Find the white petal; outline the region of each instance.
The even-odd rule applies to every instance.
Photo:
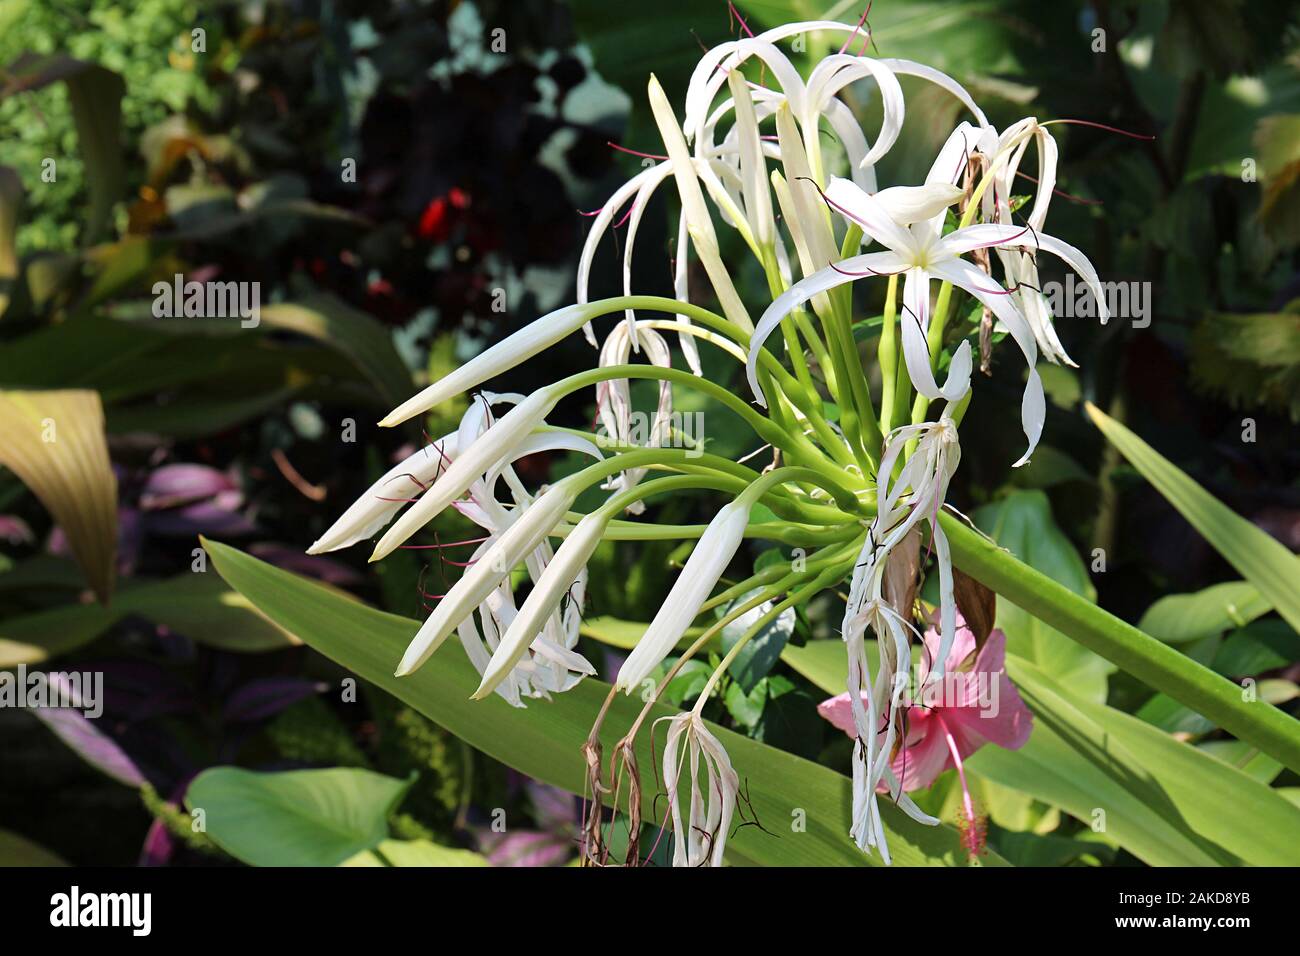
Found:
[[[451,433],[420,449],[392,468],[366,490],[308,550],[307,554],[319,554],[340,549],[369,538],[390,521],[409,499],[413,498],[447,466],[455,455],[457,444],[455,433]]]
[[[398,547],[469,488],[473,482],[506,458],[544,418],[558,400],[546,389],[541,389],[516,406],[468,448],[460,449],[459,455],[433,485],[388,530],[378,543],[370,560],[378,560]]]
[[[871,273],[888,274],[901,272],[906,266],[894,253],[884,252],[851,257],[840,262],[833,268],[826,268],[796,283],[774,301],[764,313],[752,336],[747,364],[747,379],[758,403],[766,407],[767,401],[759,385],[757,375],[758,353],[766,339],[788,314],[817,295]]]
[[[551,533],[572,504],[575,497],[569,485],[560,481],[521,513],[509,527],[498,536],[439,602],[410,643],[396,671],[397,677],[409,674],[426,661],[458,624],[488,597],[526,554]]]
[[[838,177],[832,177],[826,190],[826,198],[836,211],[861,227],[865,235],[896,253],[903,254],[915,246],[912,236],[891,215],[889,209],[876,198],[868,194],[851,181]]]

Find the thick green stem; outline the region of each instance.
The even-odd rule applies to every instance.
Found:
[[[895,405],[895,381],[898,358],[896,319],[896,303],[898,279],[896,275],[890,275],[888,282],[887,295],[882,320],[882,329],[878,349],[878,364],[882,378],[881,396],[880,429],[883,435],[887,435],[893,429],[893,413]]]

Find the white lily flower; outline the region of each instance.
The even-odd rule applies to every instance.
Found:
[[[520,508],[509,524],[486,548],[434,608],[409,645],[396,671],[396,676],[406,676],[425,662],[459,623],[476,609],[514,568],[554,531],[576,499],[577,490],[573,484],[562,479],[526,507]]]
[[[630,330],[628,324],[620,324],[609,333],[601,350],[599,364],[601,368],[626,364],[635,340],[640,339],[651,363],[664,368],[672,368],[671,351],[661,335],[643,323]],[[598,413],[606,433],[621,442],[632,443],[630,385],[627,378],[605,381],[597,386],[597,403]],[[670,434],[672,410],[672,384],[661,380],[658,386],[658,404],[648,433],[645,437],[645,447],[658,447]],[[636,485],[648,470],[644,466],[627,470],[611,477],[602,487],[607,489],[628,490]],[[628,507],[629,514],[644,513],[644,504],[638,500]]]
[[[472,699],[481,699],[497,688],[500,683],[514,668],[541,632],[543,624],[564,601],[568,601],[566,615],[574,610],[580,613],[582,591],[585,587],[586,564],[602,540],[608,521],[597,512],[584,517],[570,533],[536,580],[533,589],[519,612],[510,623],[488,662],[480,670],[482,680]]]
[[[672,650],[695,618],[738,549],[748,523],[751,505],[737,500],[724,505],[705,530],[656,615],[619,671],[616,687],[630,694],[646,677]]]
[[[739,779],[724,748],[697,713],[689,712],[670,717],[664,752],[663,774],[665,787],[669,796],[674,835],[673,867],[721,866],[731,823],[739,796]],[[683,815],[680,799],[683,763],[687,766],[689,789],[689,810]]]
[[[904,274],[902,329],[904,356],[914,388],[928,398],[954,400],[965,392],[970,369],[969,345],[965,342],[954,357],[947,384],[940,387],[932,375],[926,338],[930,319],[930,279],[945,279],[986,305],[1009,331],[1024,355],[1030,371],[1022,403],[1022,425],[1030,446],[1015,466],[1027,464],[1042,432],[1046,400],[1036,367],[1037,345],[1032,329],[1005,289],[993,287],[991,278],[960,257],[977,249],[1014,247],[1052,252],[1078,272],[1097,298],[1104,319],[1109,316],[1096,272],[1085,256],[1077,249],[1056,238],[1021,227],[998,224],[972,225],[942,236],[942,214],[905,226],[896,222],[878,200],[846,179],[833,179],[825,197],[839,213],[860,226],[866,236],[885,246],[888,251],[850,257],[801,281],[776,300],[763,315],[753,336],[747,369],[752,390],[762,405],[766,403],[756,378],[757,353],[764,340],[790,311],[817,295],[866,275]]]
[[[1027,118],[1006,129],[998,139],[998,154],[1007,153],[1007,158],[995,171],[997,189],[987,192],[982,202],[987,218],[996,223],[1014,224],[1010,205],[1020,164],[1030,142],[1036,142],[1038,164],[1034,202],[1025,221],[1036,231],[1042,231],[1057,179],[1058,147],[1052,134],[1034,118]],[[1037,264],[1033,256],[1023,251],[1010,251],[998,248],[996,252],[1006,274],[1008,286],[1012,289],[1044,355],[1051,361],[1076,366],[1059,341],[1046,297],[1042,293]]]
[[[579,637],[580,609],[585,590],[586,572],[584,567],[572,581],[567,591],[571,602],[561,615],[549,614],[534,624],[532,639],[512,661],[511,666],[494,675],[493,685],[478,698],[493,690],[514,707],[524,707],[523,698],[549,699],[551,694],[567,691],[596,670],[588,661],[574,650]],[[520,618],[507,574],[478,607],[477,616],[472,612],[459,622],[457,630],[468,657],[481,675],[487,675],[493,658],[499,653],[507,634]],[[481,545],[471,560],[483,560],[491,545],[490,541]],[[531,573],[536,555],[528,561]]]
[[[521,401],[469,446],[460,448],[458,456],[426,492],[391,526],[378,543],[370,560],[377,561],[392,552],[469,488],[475,480],[509,459],[512,453],[544,419],[559,399],[552,389],[540,389]]]

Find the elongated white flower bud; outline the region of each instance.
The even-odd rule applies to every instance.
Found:
[[[553,407],[558,399],[550,389],[540,389],[518,404],[468,447],[461,449],[458,457],[434,484],[388,530],[378,543],[370,560],[379,560],[394,550],[463,493],[478,479],[508,457],[516,446],[522,443]]]
[[[620,670],[617,687],[629,693],[669,654],[695,618],[740,545],[749,519],[750,504],[734,501],[722,507],[703,534],[659,611]]]
[[[589,321],[596,309],[588,303],[566,306],[541,317],[487,349],[397,407],[378,423],[383,427],[394,426],[426,411],[512,368],[563,339]]]
[[[482,682],[471,699],[482,699],[489,695],[513,669],[542,630],[548,617],[566,595],[601,542],[608,520],[597,512],[585,516],[568,536],[548,564],[506,632],[483,673]]]
[[[408,647],[396,671],[396,676],[404,676],[414,671],[436,650],[462,619],[474,611],[512,570],[553,531],[575,500],[575,488],[562,480],[529,505],[465,573],[436,606]]]
[[[753,325],[735,288],[730,273],[721,260],[715,231],[689,151],[671,105],[657,79],[652,74],[648,86],[649,99],[653,115],[673,166],[673,172],[681,199],[690,236],[725,314],[730,321],[745,332],[752,332]],[[678,249],[677,255],[685,255],[685,249]]]
[[[745,211],[756,240],[760,246],[769,246],[774,242],[775,226],[766,166],[758,124],[750,92],[742,74],[735,70],[728,72],[728,84],[733,98],[736,127],[740,152],[740,164]]]
[[[358,498],[306,552],[313,555],[341,549],[369,538],[390,521],[403,506],[448,467],[456,452],[457,436],[454,432],[422,448],[391,469]]]

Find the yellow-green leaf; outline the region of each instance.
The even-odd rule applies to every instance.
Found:
[[[69,390],[34,392],[12,391],[0,393],[0,464],[12,470],[40,500],[66,534],[71,551],[100,601],[107,604],[113,587],[117,538],[117,482],[109,461],[103,410],[99,395],[94,391]]]

